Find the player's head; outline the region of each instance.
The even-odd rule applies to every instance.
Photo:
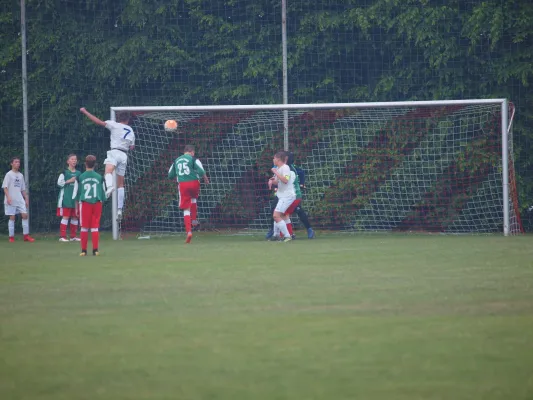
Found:
[[[75,167],[77,164],[77,158],[76,154],[69,154],[67,157],[66,161],[68,166],[71,167]]]
[[[129,112],[125,111],[120,111],[116,113],[116,119],[118,122],[128,124],[131,118],[131,114]]]
[[[184,153],[186,153],[190,154],[194,156],[195,152],[195,147],[192,145],[186,145],[184,148]]]
[[[20,168],[20,158],[15,156],[16,157],[12,157],[10,161],[10,166],[11,164],[12,169],[18,171]]]
[[[284,151],[280,151],[276,153],[275,154],[273,160],[274,164],[277,166],[281,166],[285,164],[286,160],[287,157],[285,152]]]
[[[87,169],[94,169],[96,162],[96,157],[93,155],[87,155],[85,159],[85,165]]]
[[[291,151],[287,152],[287,159],[286,163],[290,165],[294,164],[294,156],[293,152],[289,152]]]

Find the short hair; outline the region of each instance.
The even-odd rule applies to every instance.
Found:
[[[284,161],[282,162],[286,162],[287,158],[287,155],[285,151],[277,151],[279,152],[275,153],[274,157],[278,159]]]
[[[96,163],[96,157],[93,155],[87,155],[85,159],[85,163],[87,168],[94,168],[94,167]]]
[[[67,162],[71,157],[77,157],[77,155],[73,153],[72,153],[68,155],[66,159]]]
[[[184,148],[184,153],[193,152],[195,151],[195,147],[192,145],[186,145]]]
[[[13,156],[10,161],[10,165],[11,164],[16,160],[17,160],[21,161],[20,157],[16,156]]]
[[[131,118],[131,113],[126,111],[119,111],[117,112],[116,113],[116,120],[119,122],[129,122],[129,121]]]

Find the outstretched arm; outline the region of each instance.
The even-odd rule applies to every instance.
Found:
[[[80,112],[84,114],[93,122],[98,125],[106,127],[106,123],[95,116],[93,115],[84,108],[80,108]]]

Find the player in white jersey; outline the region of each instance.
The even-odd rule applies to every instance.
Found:
[[[29,199],[26,190],[24,176],[19,172],[20,166],[20,159],[14,156],[11,160],[11,170],[7,172],[3,180],[2,186],[4,193],[4,203],[5,215],[9,217],[8,226],[9,238],[9,242],[14,242],[15,220],[16,214],[20,214],[22,218],[22,222],[24,241],[29,242],[34,242],[34,240],[29,234],[29,226],[27,209],[29,205]]]
[[[105,173],[106,195],[108,198],[114,189],[113,184],[112,173],[116,168],[117,180],[118,208],[118,218],[121,219],[124,202],[124,179],[128,158],[128,151],[133,150],[135,143],[135,135],[132,128],[129,125],[130,114],[127,112],[117,112],[116,115],[117,122],[111,120],[103,121],[90,113],[83,107],[79,110],[88,117],[93,122],[98,125],[103,126],[110,131],[110,136],[111,148],[107,153],[107,157],[104,161],[105,166]]]
[[[294,188],[295,174],[285,162],[286,158],[285,152],[279,152],[274,155],[273,162],[275,166],[272,170],[274,177],[269,180],[269,188],[274,184],[278,185],[277,194],[278,202],[273,213],[274,225],[274,232],[281,232],[283,235],[283,241],[287,242],[291,240],[291,235],[290,235],[285,222],[288,217],[285,212],[296,199],[296,194]],[[277,234],[273,236],[277,238]]]

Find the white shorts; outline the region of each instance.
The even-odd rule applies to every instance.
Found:
[[[109,164],[115,166],[115,170],[118,176],[125,176],[128,157],[126,153],[116,149],[107,151],[107,157],[104,161],[104,164]]]
[[[291,205],[295,200],[296,198],[295,196],[291,196],[289,197],[283,198],[279,198],[276,206],[274,211],[280,212],[281,213],[285,213],[286,211]]]
[[[19,214],[27,214],[27,210],[25,205],[10,205],[4,204],[5,215],[7,216],[11,216]]]

